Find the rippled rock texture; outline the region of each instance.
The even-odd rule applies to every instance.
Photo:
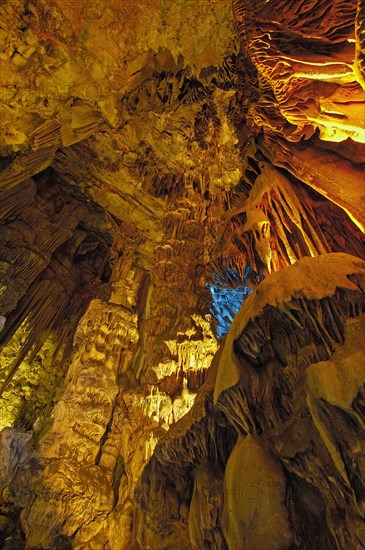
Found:
[[[1,469],[0,546],[8,549],[231,549],[360,548],[364,546],[364,352],[363,348],[364,170],[364,7],[362,1],[216,0],[109,0],[2,0],[0,14],[0,453]]]

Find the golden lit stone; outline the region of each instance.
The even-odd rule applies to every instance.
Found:
[[[0,377],[0,546],[5,548],[100,550],[204,548],[231,549],[364,548],[364,378],[362,340],[364,273],[364,73],[364,8],[357,0],[294,2],[286,0],[184,0],[89,1],[4,0],[0,16]]]

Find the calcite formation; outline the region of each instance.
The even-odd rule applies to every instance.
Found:
[[[0,14],[0,499],[0,546],[5,549],[146,550],[218,549],[227,550],[355,550],[365,547],[365,350],[364,346],[365,82],[365,9],[362,0],[256,0],[175,0],[115,0],[96,2],[89,0],[2,0]]]
[[[364,262],[348,255],[330,254],[314,259],[304,258],[292,267],[270,275],[247,300],[232,325],[232,329],[211,368],[211,372],[189,414],[172,427],[160,441],[139,483],[138,494],[143,512],[142,530],[146,547],[173,548],[172,533],[177,537],[182,523],[187,520],[192,548],[323,548],[362,547],[364,538],[363,515],[364,450],[363,423],[360,411],[364,397]],[[171,502],[168,510],[156,506],[154,501],[163,501],[164,495]],[[179,510],[175,505],[176,493],[185,506]],[[327,278],[322,274],[332,265],[332,277]],[[311,525],[311,531],[303,526],[303,516]],[[189,515],[185,513],[186,501],[190,502]]]

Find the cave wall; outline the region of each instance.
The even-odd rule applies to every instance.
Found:
[[[0,535],[3,548],[147,549],[218,548],[236,549],[357,548],[364,546],[364,371],[363,328],[364,256],[364,10],[361,2],[318,0],[313,2],[222,0],[169,3],[159,0],[89,2],[5,0],[0,18],[1,70],[2,80],[0,150],[0,366],[1,480]]]

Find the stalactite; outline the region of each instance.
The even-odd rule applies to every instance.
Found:
[[[45,120],[41,125],[36,127],[30,134],[29,137],[31,144],[32,150],[37,151],[35,150],[41,149],[52,146],[57,146],[61,145],[61,139],[59,133],[60,125],[58,121],[54,120]]]
[[[0,159],[0,381],[4,389],[0,405],[1,426],[15,426],[0,433],[1,470],[0,545],[22,548],[207,548],[265,550],[364,547],[361,510],[364,411],[363,374],[364,249],[363,122],[363,7],[361,1],[225,0],[214,2],[82,2],[4,0],[0,14],[1,114]]]
[[[59,326],[65,318],[68,302],[65,298],[64,289],[55,282],[44,279],[41,283],[29,288],[25,298],[18,304],[18,314],[15,316],[9,315],[5,333],[2,334],[2,345],[6,344],[11,335],[22,322],[26,319],[29,327],[29,335],[21,350],[20,354],[14,362],[6,376],[0,390],[0,394],[2,394],[13,377],[20,364],[29,352],[31,352],[30,362],[31,362],[42,346],[52,330]]]
[[[256,246],[259,250],[260,258],[267,266],[269,273],[278,269],[280,265],[289,265],[306,255],[315,256],[329,251],[328,245],[324,241],[322,234],[316,223],[314,228],[308,218],[305,202],[300,203],[295,192],[287,179],[279,172],[265,166],[257,179],[254,187],[248,199],[247,207],[249,211],[262,210],[265,220],[261,228],[252,229],[248,222],[244,227],[244,231],[253,230]],[[262,241],[270,242],[270,249],[269,256],[265,257],[265,249],[262,249]],[[271,247],[276,251],[278,260],[271,257]],[[273,238],[270,237],[270,225]],[[275,246],[271,241],[275,239]],[[266,223],[267,229],[263,228]]]
[[[0,189],[0,221],[18,213],[20,211],[26,206],[33,202],[36,192],[36,187],[34,183],[30,178],[9,189]]]
[[[269,276],[243,306],[223,346],[213,362],[206,382],[200,391],[192,410],[168,431],[159,443],[138,484],[137,495],[140,507],[140,528],[145,547],[152,541],[166,541],[185,519],[184,515],[155,506],[154,502],[172,502],[167,488],[172,482],[180,503],[188,499],[191,543],[198,536],[203,537],[199,545],[210,546],[209,527],[214,525],[214,536],[220,538],[220,547],[237,547],[244,536],[253,548],[289,547],[295,537],[296,547],[311,548],[312,535],[304,532],[296,519],[309,512],[316,518],[325,504],[330,510],[351,508],[351,515],[343,514],[340,519],[328,514],[316,534],[319,548],[333,536],[339,549],[346,539],[349,544],[361,544],[360,513],[355,500],[346,498],[347,490],[354,491],[356,483],[348,477],[344,464],[349,458],[351,446],[350,439],[356,436],[349,426],[357,423],[353,400],[361,385],[353,354],[363,355],[363,346],[352,346],[360,336],[365,308],[363,289],[365,266],[359,259],[345,255],[331,254],[313,258],[306,258],[283,271]],[[196,508],[197,495],[191,491],[191,480],[195,480],[195,491],[201,480],[201,468],[208,470],[202,488],[209,494],[209,473],[214,473],[217,464],[224,468],[224,476],[216,476],[218,494],[224,493],[224,499],[215,501],[217,508],[213,523],[207,525],[208,532],[199,530],[199,520],[203,527],[209,504],[201,504],[201,510]],[[264,508],[275,504],[275,517],[273,523],[271,511],[259,523],[260,542],[245,528],[234,523],[247,515],[257,518]],[[239,376],[227,386],[230,361],[235,361],[240,371]],[[308,500],[305,491],[297,490],[293,477],[294,472],[308,484]],[[328,384],[327,376],[344,376],[348,382],[334,387]],[[297,500],[296,507],[287,508],[286,493]],[[350,442],[341,454],[338,447],[343,437]],[[337,411],[339,425],[331,422],[330,411]],[[215,384],[216,407],[209,404]],[[215,454],[215,448],[226,449],[228,454],[219,456]],[[277,284],[278,276],[286,276],[286,284]],[[315,285],[303,286],[302,275]],[[336,486],[344,487],[343,480],[348,488],[338,493]],[[320,495],[321,503],[314,499],[313,492]],[[303,267],[310,265],[310,276]],[[248,461],[251,466],[243,467],[242,462]],[[327,465],[325,472],[321,466],[324,460]],[[243,443],[252,447],[246,452]],[[148,521],[149,531],[142,526]],[[162,521],[167,530],[159,528]],[[173,477],[179,470],[179,480]],[[343,363],[340,358],[350,358]],[[323,271],[325,265],[332,268]]]
[[[0,187],[5,190],[8,190],[20,184],[27,179],[35,175],[49,167],[53,160],[56,149],[55,147],[48,147],[40,149],[36,151],[32,151],[21,153],[15,156],[14,159],[10,165],[4,168],[1,175],[0,182]]]

